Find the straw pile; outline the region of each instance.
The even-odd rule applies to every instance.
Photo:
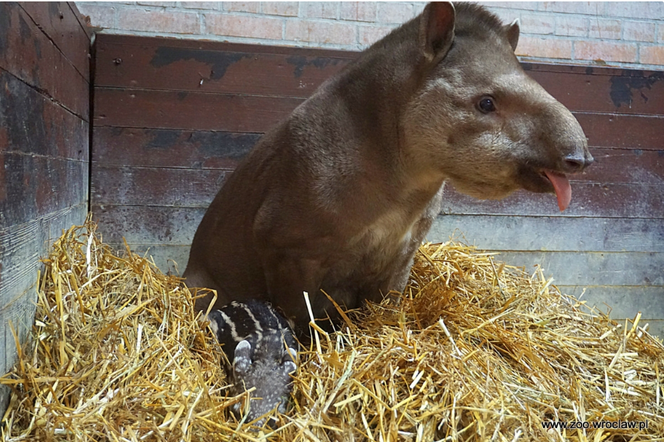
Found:
[[[587,310],[578,300],[562,295],[540,271],[532,275],[495,261],[492,255],[453,243],[423,246],[417,257],[410,284],[399,301],[388,301],[347,315],[336,333],[315,332],[311,350],[301,354],[290,411],[274,431],[235,421],[228,408],[245,396],[230,397],[220,362],[222,352],[209,331],[196,320],[191,292],[180,287],[180,279],[161,274],[148,260],[130,253],[118,257],[98,239],[91,224],[71,229],[55,244],[39,283],[39,297],[32,341],[21,351],[18,365],[1,381],[15,390],[2,427],[3,440],[114,441],[273,441],[447,440],[452,441],[664,441],[664,404],[663,400],[664,346],[641,326],[639,319],[618,325],[600,313]],[[599,421],[648,422],[647,429],[592,429]],[[586,429],[544,429],[542,423],[564,421],[589,422]]]

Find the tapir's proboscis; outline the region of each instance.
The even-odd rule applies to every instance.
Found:
[[[581,172],[593,161],[582,129],[572,114],[523,71],[514,53],[519,37],[518,21],[506,26],[484,8],[471,4],[430,3],[419,15],[364,51],[359,58],[325,82],[284,120],[265,134],[221,188],[203,218],[194,238],[185,275],[188,286],[217,289],[216,309],[234,301],[258,300],[271,303],[294,324],[299,336],[308,334],[309,315],[302,292],[308,292],[315,318],[336,317],[338,312],[322,291],[346,308],[358,308],[365,300],[378,301],[391,291],[404,290],[415,253],[440,210],[444,182],[450,182],[458,191],[481,199],[500,199],[521,188],[533,192],[555,192],[561,212],[570,204],[571,190],[568,175]],[[198,310],[207,310],[211,298],[198,299]]]

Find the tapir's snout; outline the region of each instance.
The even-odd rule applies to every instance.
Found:
[[[543,112],[547,121],[543,126],[551,147],[554,148],[549,152],[557,157],[556,161],[558,172],[569,174],[574,174],[582,172],[595,161],[589,150],[587,138],[580,124],[568,108],[551,98],[554,102],[549,108],[549,112]]]
[[[564,172],[572,174],[581,172],[591,165],[594,161],[594,159],[586,147],[584,147],[582,151],[569,154],[564,158]]]
[[[582,128],[578,121],[567,108],[548,94],[543,89],[539,88],[539,101],[534,100],[537,104],[530,109],[534,110],[529,115],[534,118],[531,135],[533,149],[526,158],[533,159],[522,162],[519,171],[519,183],[525,189],[537,192],[554,192],[557,197],[559,209],[563,211],[567,208],[571,200],[572,192],[570,181],[571,176],[582,172],[593,163],[594,159],[588,149],[588,141]],[[528,134],[522,134],[523,139],[527,139]],[[538,91],[536,87],[532,90]]]

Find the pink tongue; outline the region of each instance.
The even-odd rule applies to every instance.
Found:
[[[544,171],[544,172],[553,185],[557,198],[560,211],[563,212],[568,206],[571,200],[571,187],[569,182],[567,178],[564,174],[558,174],[554,172],[548,171]]]

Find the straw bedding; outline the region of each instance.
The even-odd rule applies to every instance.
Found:
[[[498,262],[492,255],[455,243],[424,245],[419,251],[405,295],[347,314],[335,333],[315,332],[310,350],[301,354],[290,409],[274,430],[236,421],[229,409],[247,395],[231,396],[220,362],[223,353],[210,332],[195,317],[192,292],[181,286],[181,279],[160,273],[149,260],[131,253],[115,254],[96,236],[93,223],[70,229],[54,246],[39,280],[37,311],[31,341],[20,350],[17,366],[0,381],[12,387],[13,395],[1,429],[3,441],[246,441],[263,440],[286,441],[434,441],[647,441],[664,440],[664,346],[647,332],[638,317],[619,325],[560,292],[538,270],[534,275]],[[647,429],[544,429],[541,423],[562,421],[599,422],[648,422]]]

